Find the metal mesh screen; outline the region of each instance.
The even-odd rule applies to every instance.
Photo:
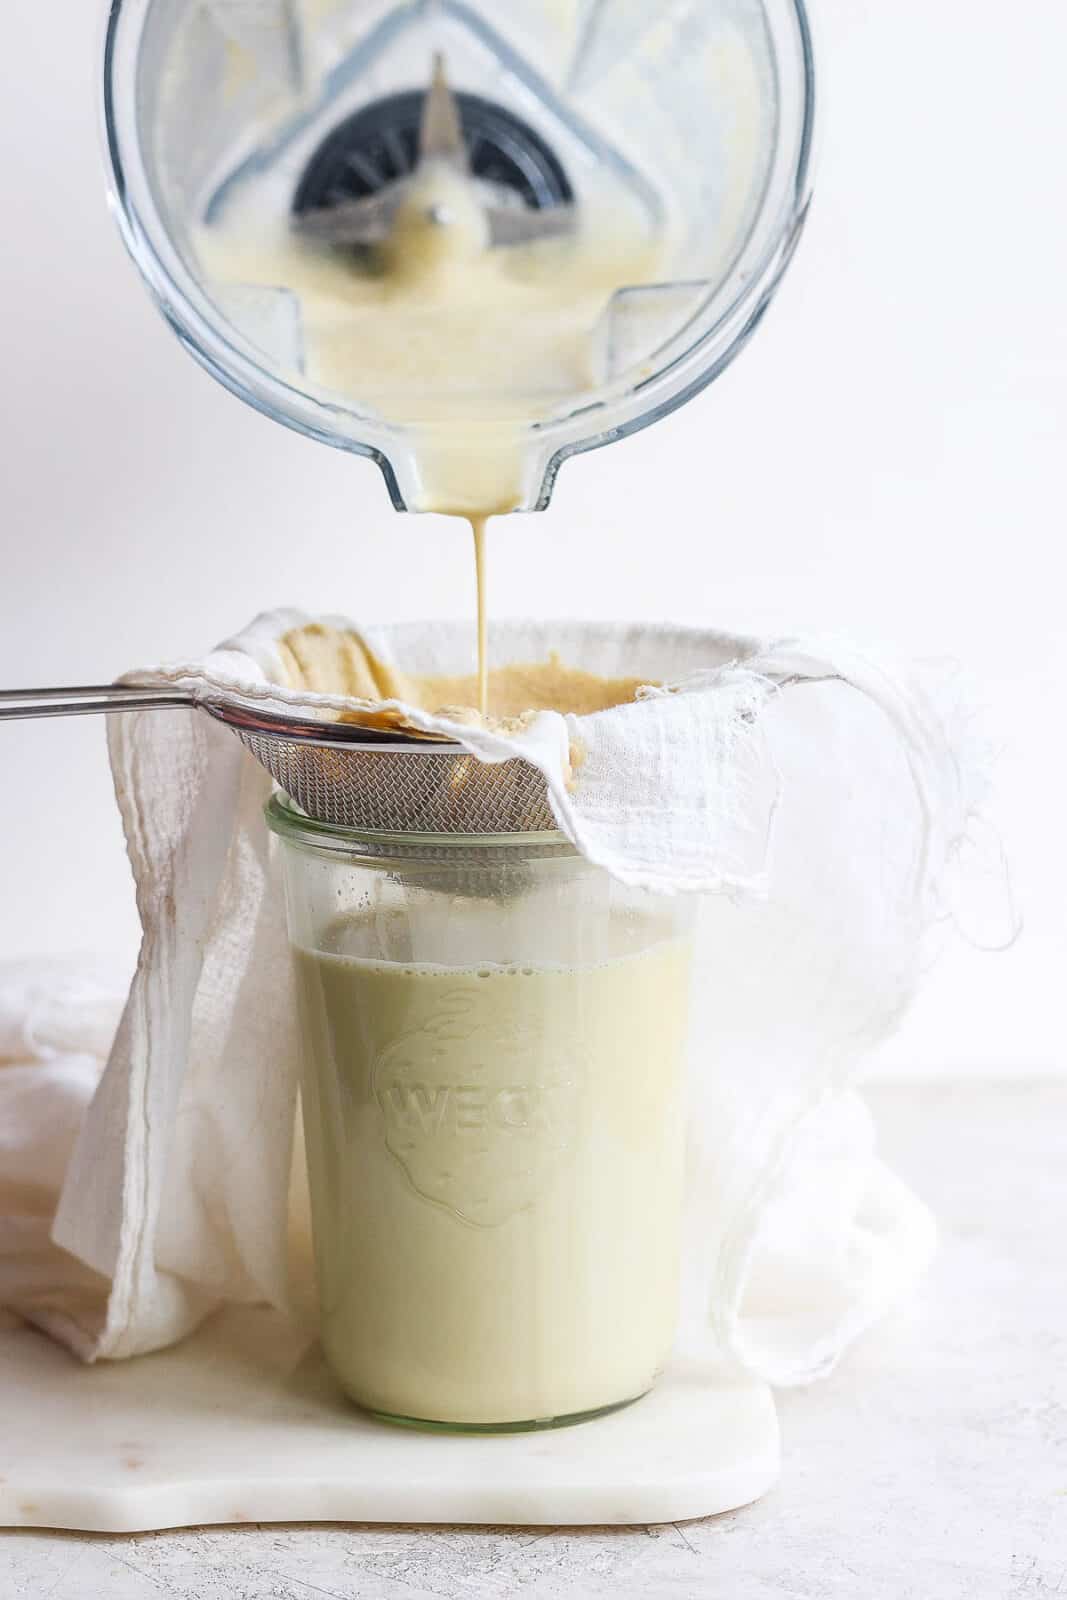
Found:
[[[378,750],[369,747],[331,748],[238,729],[243,743],[293,801],[316,821],[360,830],[452,834],[518,833],[552,831],[557,825],[550,809],[543,775],[527,762],[517,759],[489,765],[466,753]]]

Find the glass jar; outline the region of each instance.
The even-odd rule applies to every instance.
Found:
[[[581,858],[558,835],[370,836],[317,824],[278,795],[268,805],[268,823],[281,840],[302,1038],[303,1111],[324,1350],[339,1383],[361,1406],[390,1420],[465,1430],[509,1430],[569,1423],[632,1401],[652,1387],[672,1344],[676,1323],[680,1258],[691,901],[630,890]]]

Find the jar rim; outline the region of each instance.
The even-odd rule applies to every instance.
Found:
[[[579,853],[560,831],[478,834],[377,831],[318,821],[307,814],[283,791],[276,789],[263,810],[270,832],[290,843],[321,853],[355,853],[374,858],[389,857],[408,857],[429,851],[447,853],[475,850],[510,851],[579,857]]]

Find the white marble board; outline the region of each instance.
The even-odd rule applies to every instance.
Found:
[[[267,1309],[248,1308],[219,1315],[182,1347],[133,1361],[84,1367],[38,1332],[12,1319],[0,1322],[0,1526],[127,1532],[212,1523],[324,1521],[541,1525],[643,1524],[701,1517],[750,1503],[774,1484],[779,1472],[778,1429],[773,1397],[759,1382],[723,1383],[675,1366],[648,1397],[618,1413],[566,1429],[486,1437],[453,1436],[395,1428],[365,1416],[338,1392],[316,1347]]]

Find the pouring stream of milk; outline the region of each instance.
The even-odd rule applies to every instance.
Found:
[[[486,522],[490,516],[515,509],[522,497],[523,440],[532,423],[572,404],[596,383],[596,333],[613,294],[621,287],[660,278],[665,241],[649,233],[647,218],[616,195],[578,207],[573,234],[507,248],[490,248],[487,223],[475,185],[447,165],[429,162],[411,184],[386,242],[361,256],[301,235],[267,195],[253,189],[197,234],[196,247],[206,273],[218,283],[287,287],[299,300],[303,335],[304,377],[410,429],[422,492],[420,509],[465,517],[473,528],[477,574],[480,710],[487,713]]]
[[[483,516],[470,519],[474,539],[477,593],[478,665],[479,710],[484,717],[489,714],[489,681],[488,626],[486,584],[486,533],[488,518]]]

